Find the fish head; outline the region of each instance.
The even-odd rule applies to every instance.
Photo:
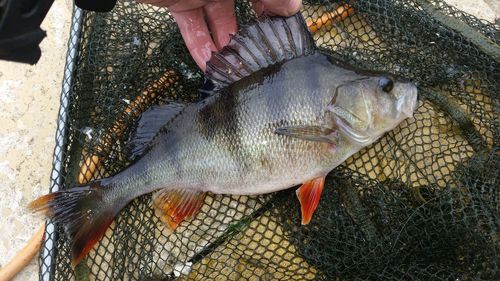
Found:
[[[371,77],[364,77],[348,82],[336,87],[333,98],[328,106],[328,111],[332,113],[333,118],[340,130],[354,141],[363,145],[370,143],[378,138],[384,133],[391,130],[395,127],[403,120],[412,116],[417,104],[417,87],[412,83],[400,81],[387,76],[375,76]]]

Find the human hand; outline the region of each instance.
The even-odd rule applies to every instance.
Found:
[[[234,0],[137,0],[138,2],[147,3],[154,5],[168,8],[178,25],[183,38],[188,49],[191,55],[199,67],[205,72],[206,63],[210,58],[213,51],[219,50],[229,42],[230,34],[235,34],[237,29]],[[258,15],[265,13],[273,15],[290,16],[296,13],[300,8],[302,0],[251,0],[252,6]]]

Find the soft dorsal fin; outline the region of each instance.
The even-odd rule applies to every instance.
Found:
[[[240,30],[221,51],[212,55],[211,59],[207,62],[206,77],[212,81],[218,88],[226,86],[261,69],[283,61],[306,55],[313,53],[316,49],[313,39],[301,14],[297,13],[296,15],[286,18],[280,17],[263,17],[257,20],[257,22]]]
[[[159,105],[153,106],[149,109],[141,114],[140,118],[138,121],[136,129],[131,135],[128,145],[130,152],[129,158],[132,159],[143,154],[148,147],[150,143],[160,130],[164,126],[182,112],[182,111],[187,105],[178,103],[170,103],[163,105]]]

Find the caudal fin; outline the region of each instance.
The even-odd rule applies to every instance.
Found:
[[[48,194],[33,201],[27,207],[34,211],[42,213],[56,222],[62,224],[72,239],[72,255],[73,253],[72,265],[75,266],[84,258],[103,235],[123,205],[117,206],[111,204],[103,200],[104,189],[109,188],[109,186],[102,186],[101,181],[97,181],[88,186],[77,187]]]

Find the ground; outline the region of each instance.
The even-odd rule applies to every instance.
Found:
[[[56,0],[41,26],[49,34],[41,44],[42,56],[39,62],[33,66],[10,62],[0,61],[0,119],[3,123],[0,127],[0,178],[0,227],[0,266],[6,264],[43,223],[42,218],[28,213],[25,207],[28,202],[49,190],[49,182],[52,165],[52,154],[55,142],[56,119],[59,106],[62,76],[64,67],[68,34],[70,27],[72,0]],[[500,1],[492,0],[471,1],[463,0],[448,0],[447,2],[480,18],[492,21],[500,17]],[[14,280],[37,280],[38,268],[37,261],[32,261],[28,268]]]

